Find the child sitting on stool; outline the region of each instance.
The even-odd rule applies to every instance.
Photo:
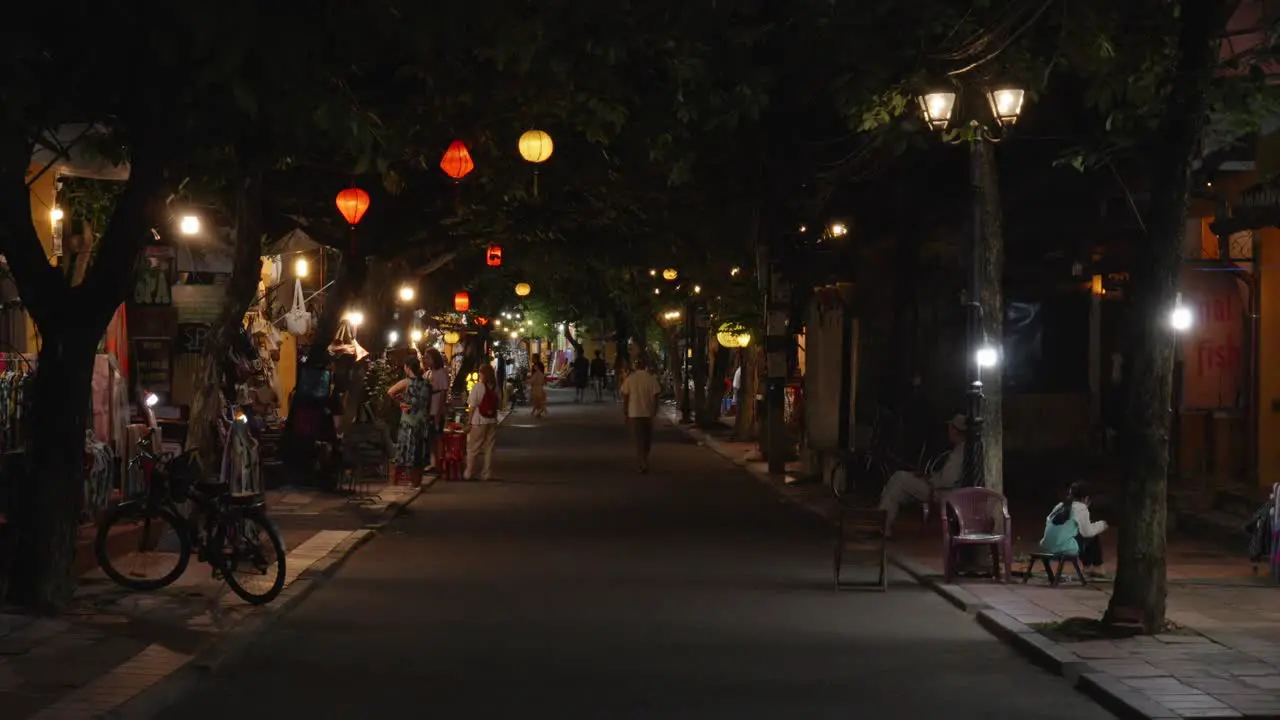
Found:
[[[1090,521],[1090,499],[1087,487],[1081,482],[1075,482],[1069,488],[1067,500],[1057,505],[1046,519],[1045,533],[1040,543],[1041,549],[1047,553],[1079,558],[1088,576],[1095,578],[1106,578],[1099,535],[1108,528],[1106,521]]]

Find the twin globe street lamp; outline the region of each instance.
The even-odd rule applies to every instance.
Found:
[[[967,350],[966,433],[963,485],[974,487],[985,486],[981,432],[985,399],[983,393],[982,370],[996,367],[999,362],[999,351],[988,343],[983,327],[981,296],[983,264],[984,203],[987,175],[983,170],[985,148],[980,147],[983,142],[999,142],[1018,120],[1025,100],[1025,90],[1014,86],[1002,85],[986,90],[985,97],[996,126],[994,130],[977,119],[977,113],[971,114],[967,121],[956,117],[963,104],[963,95],[958,89],[948,88],[922,94],[918,100],[925,122],[933,130],[941,133],[944,141],[953,144],[966,143],[969,153],[973,232],[970,241],[970,271],[966,301],[967,319]]]

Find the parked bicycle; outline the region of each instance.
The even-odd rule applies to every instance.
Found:
[[[156,590],[172,584],[186,571],[193,553],[212,567],[213,578],[224,580],[239,597],[256,606],[273,600],[284,587],[286,552],[278,532],[267,516],[263,495],[233,495],[226,483],[197,480],[199,462],[193,449],[175,457],[159,455],[152,450],[154,431],[138,441],[137,453],[128,465],[140,468],[144,487],[140,496],[126,499],[107,514],[97,528],[95,551],[99,564],[107,576],[119,585],[138,591]],[[113,539],[127,537],[130,530],[136,531],[135,547],[126,554],[110,552],[123,549]],[[156,567],[160,574],[146,573]]]

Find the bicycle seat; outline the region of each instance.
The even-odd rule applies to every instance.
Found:
[[[194,487],[197,492],[210,497],[215,497],[230,494],[230,485],[226,483],[218,481],[198,481]]]
[[[232,493],[228,492],[223,499],[226,504],[235,506],[248,507],[265,504],[265,495],[258,493]]]

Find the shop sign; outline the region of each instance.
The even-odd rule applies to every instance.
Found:
[[[177,327],[177,344],[174,349],[175,353],[192,354],[199,354],[203,352],[206,340],[211,330],[210,325],[203,323],[179,323]]]
[[[172,368],[171,363],[172,340],[168,338],[153,338],[134,340],[134,366],[137,378],[137,385],[149,391],[163,394],[171,391]]]
[[[1239,407],[1243,366],[1244,298],[1243,284],[1230,273],[1184,267],[1180,287],[1184,302],[1195,314],[1194,324],[1180,340],[1183,375],[1182,407],[1186,409],[1222,409]]]

